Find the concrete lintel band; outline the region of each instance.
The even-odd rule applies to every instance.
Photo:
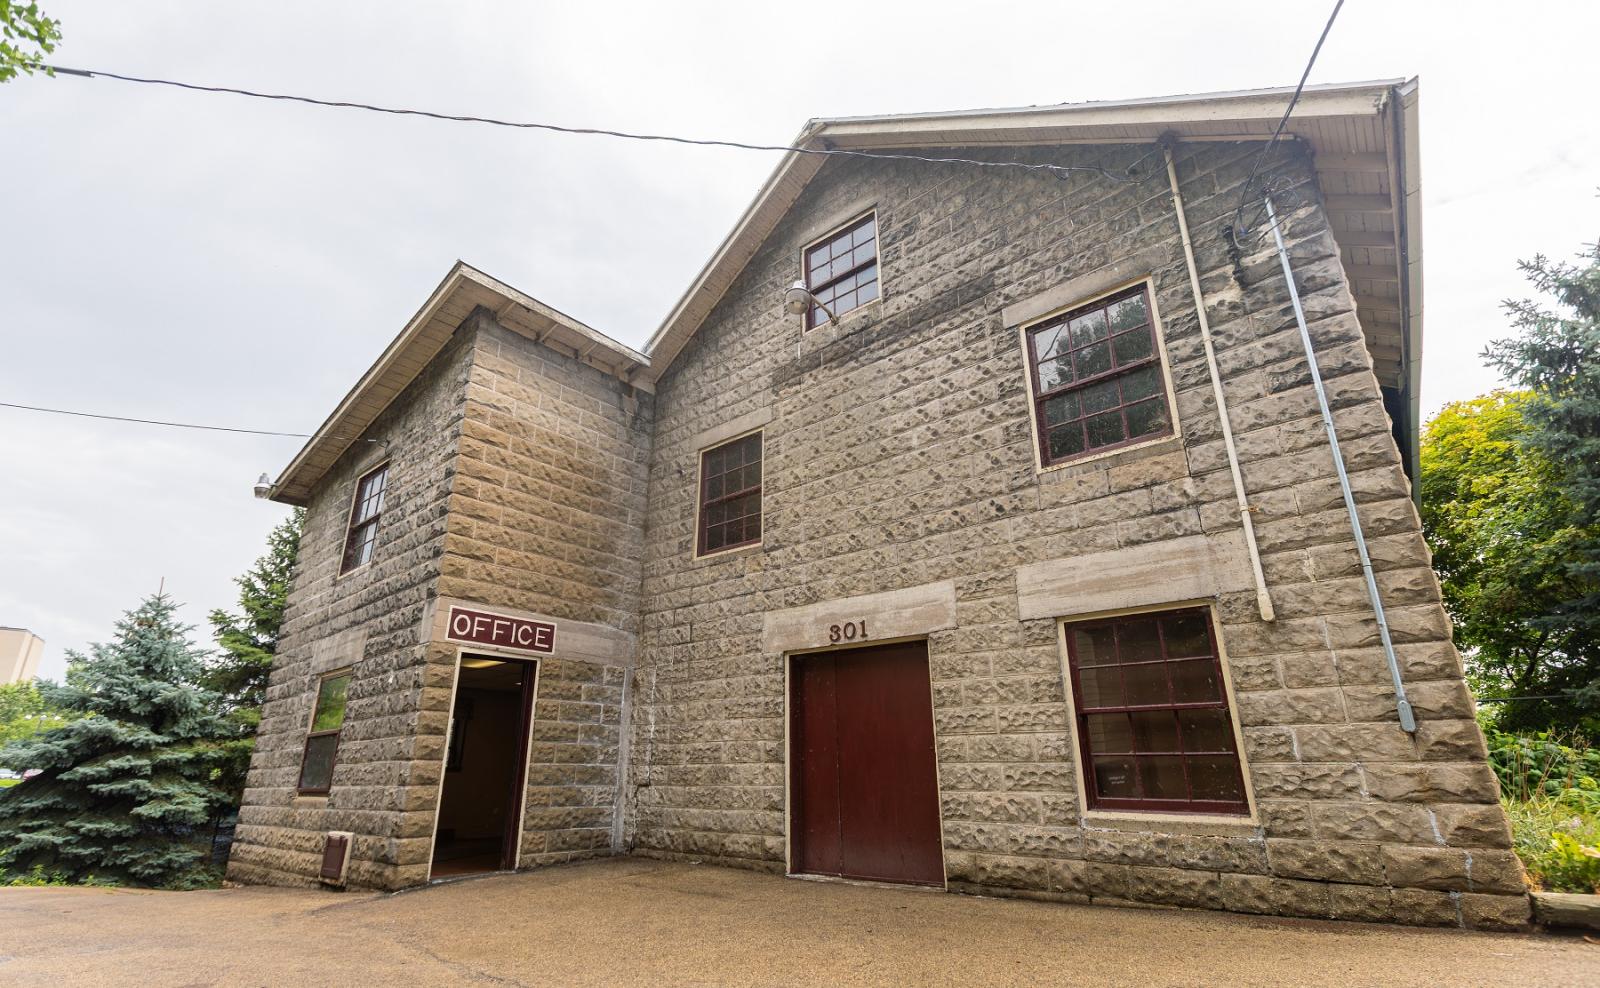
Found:
[[[839,599],[764,613],[763,650],[769,654],[868,644],[879,641],[920,636],[956,627],[956,601],[954,581],[944,581],[902,589]],[[846,637],[845,625],[853,625],[853,633]]]
[[[1235,530],[1212,535],[1196,535],[1019,566],[1016,572],[1019,618],[1023,620],[1068,617],[1158,605],[1175,601],[1213,598],[1219,594],[1253,589],[1254,583],[1242,534]]]
[[[557,627],[555,650],[549,658],[583,661],[632,669],[636,662],[636,638],[631,634],[600,624],[563,619],[544,614],[472,600],[442,596],[432,600],[421,618],[421,641],[450,644],[468,651],[495,652],[495,648],[465,644],[448,638],[445,625],[452,605],[501,614],[528,620],[552,623]],[[523,657],[538,658],[543,656],[529,655]]]

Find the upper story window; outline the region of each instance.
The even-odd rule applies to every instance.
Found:
[[[1070,623],[1065,628],[1082,768],[1089,808],[1240,814],[1249,813],[1240,760],[1212,622],[1207,608],[1193,608]]]
[[[1026,336],[1041,463],[1048,465],[1096,452],[1172,434],[1172,414],[1146,285],[1140,285],[1048,320],[1027,330]]]
[[[380,518],[384,508],[388,464],[373,469],[358,480],[350,517],[340,573],[348,572],[369,562],[373,554]]]
[[[349,671],[328,675],[320,680],[311,723],[303,751],[302,763],[297,788],[301,794],[322,794],[329,790],[346,708],[348,689],[352,677]]]
[[[697,553],[701,555],[760,542],[762,533],[762,434],[758,431],[705,450],[701,453]]]
[[[870,213],[803,251],[804,282],[808,290],[837,317],[877,298],[880,294],[875,213]],[[813,305],[806,314],[806,328],[814,328],[828,319],[821,307]]]

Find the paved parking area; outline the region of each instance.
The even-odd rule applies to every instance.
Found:
[[[1600,947],[1579,937],[1491,934],[1162,910],[1135,910],[968,897],[913,890],[788,880],[722,868],[619,859],[517,875],[472,879],[394,895],[252,888],[186,893],[83,889],[0,889],[0,985],[221,985],[870,985],[1341,985],[1600,985]]]

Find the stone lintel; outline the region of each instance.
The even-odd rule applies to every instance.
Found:
[[[1241,531],[1208,535],[1196,535],[1025,565],[1017,569],[1018,609],[1021,620],[1074,616],[1214,597],[1222,593],[1253,589],[1253,578]]]
[[[530,658],[548,658],[581,661],[632,669],[636,660],[636,644],[634,635],[605,625],[564,619],[536,612],[460,598],[440,596],[430,602],[422,617],[421,628],[423,641],[441,643],[473,652],[494,653],[498,652]],[[555,651],[547,656],[454,641],[446,636],[446,623],[452,605],[556,625]]]
[[[1013,303],[1002,310],[1003,324],[1010,329],[1040,318],[1058,310],[1070,307],[1150,275],[1168,263],[1168,252],[1161,248],[1148,248],[1136,254],[1101,268],[1070,279],[1039,294]]]
[[[768,654],[867,644],[890,639],[917,637],[956,626],[956,599],[954,581],[942,581],[903,589],[843,598],[764,613],[763,650]],[[855,638],[835,640],[831,628],[852,623],[859,629],[864,622],[866,630]]]

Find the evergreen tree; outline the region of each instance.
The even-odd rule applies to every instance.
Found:
[[[200,653],[189,639],[190,627],[177,624],[172,598],[157,593],[123,616],[114,642],[93,645],[89,656],[71,652],[66,686],[46,682],[40,689],[47,704],[80,718],[0,750],[0,768],[39,773],[0,793],[0,873],[15,875],[37,869],[77,882],[92,878],[136,885],[189,887],[209,880],[201,862],[207,849],[197,833],[225,797],[213,782],[220,754],[215,741],[230,734],[217,694],[196,685],[202,670]]]
[[[239,613],[216,609],[208,616],[221,653],[210,660],[201,680],[203,686],[220,694],[235,734],[223,746],[224,759],[219,771],[218,785],[230,794],[235,807],[241,799],[273,661],[278,647],[289,587],[301,537],[304,512],[298,509],[269,533],[267,552],[256,560],[251,569],[234,581],[239,587]]]
[[[1534,393],[1524,412],[1530,427],[1527,443],[1558,467],[1559,488],[1572,507],[1566,524],[1583,535],[1575,544],[1568,568],[1575,581],[1585,584],[1585,590],[1566,599],[1539,623],[1548,630],[1574,629],[1573,647],[1562,657],[1563,675],[1549,684],[1565,696],[1564,705],[1589,717],[1588,730],[1600,734],[1600,649],[1600,243],[1588,245],[1577,264],[1553,263],[1542,255],[1519,265],[1536,288],[1556,303],[1525,300],[1505,303],[1519,334],[1494,343],[1484,355],[1509,379]]]

